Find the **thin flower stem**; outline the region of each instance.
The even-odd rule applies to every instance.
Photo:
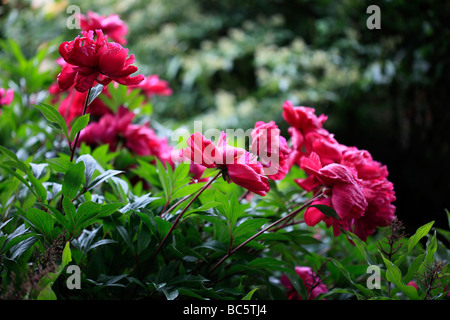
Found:
[[[195,200],[199,197],[201,193],[209,187],[222,173],[222,171],[220,171],[220,172],[204,185],[200,190],[190,201],[187,205],[177,217],[168,232],[159,245],[157,249],[153,255],[151,259],[152,260],[154,259],[161,249],[163,245],[175,228],[179,221],[186,211]]]
[[[69,148],[71,152],[70,161],[71,163],[73,160],[74,156],[80,133],[81,133],[81,131],[77,133],[73,146],[72,144],[72,140],[71,142],[69,138]],[[89,88],[85,101],[83,110],[82,115],[82,116],[86,114],[87,109],[88,105],[88,100],[90,95],[91,89],[92,88]],[[62,194],[60,199],[59,206],[59,211],[63,212],[62,211],[62,205],[64,197],[64,195]]]
[[[73,160],[76,148],[81,131],[79,131],[76,136],[73,145],[70,146],[71,151],[71,155],[70,159],[71,163],[72,161]],[[87,110],[89,97],[90,96],[91,88],[89,88],[85,101],[83,110],[82,115],[82,116],[85,115]]]
[[[176,207],[183,202],[192,196],[194,194],[189,194],[191,195],[188,195],[182,198],[173,205],[168,209],[166,211],[162,210],[163,211],[161,215],[161,217],[164,217],[166,215]]]
[[[247,189],[240,197],[238,200],[238,202],[240,202],[247,197],[250,193],[249,189],[248,191]]]
[[[265,228],[261,230],[252,236],[232,250],[228,252],[227,253],[210,271],[209,274],[210,274],[230,256],[233,254],[242,247],[259,236],[260,235],[265,232],[272,228],[278,224],[284,221],[294,217],[304,209],[312,203],[319,198],[323,196],[323,193],[319,193],[319,194],[309,200],[300,207],[287,215],[274,222]]]

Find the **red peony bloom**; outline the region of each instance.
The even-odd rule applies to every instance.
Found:
[[[304,267],[300,266],[295,268],[295,271],[301,279],[303,284],[307,291],[307,300],[314,300],[318,296],[323,293],[329,292],[326,286],[319,277],[314,272],[310,267]],[[297,292],[289,279],[286,275],[283,275],[280,280],[282,285],[286,287],[287,291],[286,295],[289,300],[303,300],[302,296]]]
[[[299,106],[293,106],[292,101],[285,101],[283,108],[283,118],[291,126],[287,129],[291,137],[292,145],[292,152],[288,161],[290,167],[295,164],[300,165],[301,160],[304,156],[308,156],[313,151],[319,155],[323,164],[328,164],[333,162],[338,157],[339,147],[332,134],[323,128],[323,124],[328,118],[324,115],[316,116],[314,108]]]
[[[144,79],[143,75],[131,77],[131,74],[137,71],[137,67],[133,66],[134,60],[134,55],[128,56],[128,49],[124,49],[120,44],[114,42],[110,43],[107,42],[107,37],[103,35],[102,30],[96,30],[97,39],[94,41],[94,31],[82,32],[82,37],[78,37],[69,42],[64,42],[60,45],[59,50],[60,54],[67,63],[58,76],[58,83],[61,90],[66,90],[74,84],[77,91],[84,92],[88,90],[93,86],[95,82],[105,85],[109,84],[113,80],[124,85],[134,85],[138,84]]]
[[[359,178],[366,180],[384,178],[388,177],[388,172],[386,167],[380,163],[374,160],[369,152],[365,150],[360,150],[355,147],[348,147],[343,151],[341,163],[344,165],[354,168],[357,172]]]
[[[325,165],[333,163],[341,163],[342,154],[348,147],[344,145],[339,144],[332,134],[328,133],[324,128],[318,132],[310,132],[305,135],[304,143],[305,153],[306,157],[313,152],[318,155],[322,164]]]
[[[152,76],[145,77],[143,81],[137,85],[128,86],[131,89],[139,89],[149,98],[155,95],[168,96],[172,94],[172,90],[169,86],[167,81],[159,79],[158,75],[150,75]]]
[[[252,140],[251,149],[254,154],[258,155],[259,160],[264,167],[264,171],[268,178],[274,180],[282,180],[289,171],[288,159],[290,151],[285,138],[281,136],[280,131],[274,121],[267,123],[260,121],[255,124],[255,128],[251,131]]]
[[[359,237],[364,240],[375,231],[376,227],[384,227],[390,224],[395,219],[395,206],[391,204],[396,200],[393,184],[387,180],[388,172],[386,166],[374,160],[369,152],[365,150],[360,150],[355,147],[349,147],[342,154],[342,164],[354,169],[358,178],[362,180],[363,189],[368,205],[363,217],[355,221],[354,233]]]
[[[317,186],[325,186],[329,188],[331,194],[329,198],[317,201],[312,204],[325,204],[333,208],[341,219],[339,220],[331,217],[327,217],[317,209],[313,207],[309,207],[305,212],[305,222],[309,225],[314,225],[323,219],[329,224],[333,225],[335,236],[340,234],[339,226],[347,230],[352,228],[354,220],[362,217],[367,207],[367,201],[364,195],[361,181],[357,179],[351,169],[340,164],[330,164],[323,167],[317,154],[311,153],[310,157],[302,159],[302,167],[312,178]],[[301,184],[303,181],[297,181]]]
[[[268,179],[264,174],[263,166],[256,160],[256,156],[241,148],[232,147],[227,144],[226,136],[223,131],[216,146],[213,142],[207,139],[200,133],[197,132],[190,136],[187,142],[188,146],[180,151],[180,157],[196,164],[209,168],[217,168],[222,170],[224,179],[229,182],[233,182],[238,185],[264,197],[270,189]]]
[[[363,217],[355,221],[354,232],[358,237],[365,241],[369,235],[373,234],[376,228],[388,226],[395,218],[395,206],[391,203],[396,200],[393,184],[386,179],[377,179],[373,180],[362,180],[364,194],[366,198],[368,205]]]
[[[173,165],[171,158],[171,154],[172,148],[169,144],[166,138],[159,138],[154,131],[154,130],[147,126],[131,124],[128,125],[123,134],[125,141],[125,146],[136,154],[140,156],[156,156],[163,164],[168,163],[171,165]]]
[[[81,14],[79,17],[80,23],[81,28],[85,31],[94,31],[98,29],[102,30],[104,34],[105,34],[109,37],[114,41],[122,45],[126,45],[127,41],[124,37],[128,32],[128,28],[124,21],[122,21],[118,15],[114,14],[107,17],[103,16],[91,11],[87,11],[87,16]]]
[[[190,163],[190,166],[189,173],[192,178],[192,181],[193,183],[198,182],[204,182],[208,181],[208,178],[202,178],[202,176],[206,168],[205,167],[194,163]]]
[[[303,134],[305,134],[312,131],[316,131],[322,129],[323,123],[327,120],[327,116],[321,114],[318,118],[315,114],[315,109],[310,107],[297,106],[293,106],[292,101],[285,101],[283,108],[283,117],[287,123],[288,123],[294,128],[298,130]]]
[[[320,186],[330,187],[331,197],[319,199],[314,204],[327,205],[335,209],[341,219],[339,220],[326,216],[316,208],[310,206],[305,212],[305,223],[312,226],[323,220],[333,227],[335,235],[340,235],[340,228],[354,232],[359,237],[364,240],[378,228],[389,225],[395,217],[395,208],[392,204],[395,199],[393,184],[387,180],[388,173],[386,167],[373,159],[369,152],[340,144],[323,126],[326,116],[322,115],[318,117],[314,114],[314,109],[305,107],[295,107],[287,100],[283,106],[283,117],[292,126],[287,129],[291,136],[292,152],[288,161],[290,166],[296,164],[303,168],[307,174],[307,178],[295,180],[306,191],[317,191]]]
[[[131,123],[136,114],[121,106],[115,115],[111,114],[106,114],[97,122],[92,122],[81,132],[79,141],[80,145],[83,142],[88,145],[95,146],[108,143],[110,150],[115,151],[120,144],[136,154],[140,156],[154,156],[163,163],[168,163],[172,166],[171,153],[172,149],[166,139],[162,139],[157,136],[152,129],[146,126],[137,125]]]

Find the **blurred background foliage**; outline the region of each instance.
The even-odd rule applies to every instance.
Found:
[[[129,30],[127,46],[136,57],[136,64],[144,75],[155,74],[168,81],[174,93],[169,97],[154,97],[152,121],[172,130],[183,125],[192,130],[193,120],[203,120],[203,129],[252,128],[257,120],[275,120],[287,137],[287,126],[281,116],[283,101],[290,99],[295,105],[312,106],[329,117],[325,126],[341,143],[369,150],[375,159],[387,165],[397,193],[397,213],[411,231],[434,218],[439,226],[447,226],[444,208],[450,208],[449,102],[450,98],[450,31],[448,22],[450,3],[441,1],[273,0],[227,0],[139,0],[123,1],[101,0],[75,1],[59,0],[2,0],[0,11],[0,38],[13,38],[27,57],[33,57],[39,49],[44,47],[53,54],[40,67],[54,72],[42,82],[49,86],[58,70],[54,61],[57,56],[57,44],[73,39],[79,31],[67,29],[66,22],[70,15],[66,10],[69,5],[78,5],[83,13],[92,10],[102,15],[117,14],[128,24]],[[374,4],[381,8],[381,29],[370,30],[366,27],[367,7]],[[0,85],[6,86],[21,83],[11,73],[0,75]],[[4,52],[0,52],[0,58],[8,59]]]

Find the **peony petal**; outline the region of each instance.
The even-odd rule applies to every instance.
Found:
[[[58,74],[57,78],[57,82],[61,90],[63,91],[68,89],[74,84],[75,78],[77,74],[77,67],[74,66],[66,63],[65,67],[63,67],[62,71]]]

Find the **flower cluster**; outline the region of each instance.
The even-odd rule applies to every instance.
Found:
[[[187,141],[188,146],[180,151],[178,156],[181,161],[185,161],[208,168],[216,168],[221,170],[223,176],[226,181],[234,183],[245,188],[254,193],[264,196],[270,190],[268,179],[264,173],[263,167],[260,162],[256,160],[256,156],[241,148],[230,146],[227,141],[226,134],[222,132],[216,146],[212,141],[207,139],[198,131],[191,135]]]
[[[88,145],[109,144],[111,151],[123,146],[137,155],[150,155],[172,166],[176,162],[191,161],[191,172],[197,182],[206,168],[216,168],[220,170],[224,179],[264,197],[269,190],[269,180],[283,180],[293,165],[297,165],[307,173],[307,178],[294,180],[303,190],[325,194],[313,203],[329,206],[335,210],[339,218],[327,216],[314,206],[308,207],[304,214],[305,223],[311,227],[322,221],[333,228],[335,236],[340,235],[341,229],[351,231],[364,240],[377,228],[388,225],[395,218],[395,207],[391,204],[395,199],[393,184],[387,180],[388,172],[386,167],[373,159],[369,152],[341,144],[322,126],[328,117],[324,115],[316,116],[314,108],[294,106],[289,100],[283,104],[283,117],[290,126],[288,130],[291,140],[290,147],[275,123],[258,121],[251,132],[250,151],[229,145],[224,132],[215,144],[198,132],[191,135],[187,142],[188,147],[174,153],[166,139],[160,139],[148,125],[131,124],[136,114],[122,106],[114,113],[101,99],[95,99],[85,111],[91,114],[91,123],[83,130],[78,143],[84,142]],[[86,17],[81,15],[82,36],[61,44],[59,50],[63,59],[58,60],[63,69],[58,77],[59,89],[68,91],[68,96],[60,103],[59,110],[69,124],[83,112],[88,90],[96,83],[104,84],[103,95],[108,98],[108,84],[112,81],[129,86],[128,90],[138,90],[147,98],[157,95],[171,95],[172,91],[167,84],[156,75],[146,76],[130,76],[138,69],[133,65],[134,55],[128,56],[128,51],[120,45],[127,42],[123,37],[127,32],[126,26],[118,16],[104,17],[89,11]],[[107,42],[107,35],[118,42]]]
[[[340,219],[327,216],[315,207],[309,207],[304,214],[306,224],[312,226],[321,221],[325,221],[327,225],[332,226],[335,236],[340,234],[341,228],[353,232],[364,241],[376,228],[389,225],[395,217],[395,206],[391,203],[396,200],[393,185],[387,178],[388,174],[387,167],[374,160],[368,151],[359,149],[341,144],[322,126],[328,117],[323,115],[317,116],[313,108],[293,106],[290,101],[286,101],[283,106],[283,116],[290,126],[289,131],[292,141],[292,152],[289,159],[290,165],[299,165],[307,174],[307,178],[295,180],[304,190],[316,192],[325,187],[326,197],[317,200],[314,204],[321,204],[333,207]]]
[[[63,68],[57,78],[57,83],[51,85],[49,89],[53,103],[59,102],[58,110],[67,122],[69,129],[75,119],[82,115],[83,111],[90,114],[91,123],[81,132],[77,145],[83,143],[93,147],[103,144],[108,144],[111,151],[121,148],[126,148],[134,154],[140,156],[153,156],[166,164],[173,164],[170,157],[170,153],[172,149],[165,138],[159,138],[148,123],[142,125],[131,123],[136,115],[122,105],[114,113],[102,99],[96,98],[84,109],[89,89],[98,83],[103,85],[102,97],[112,98],[107,85],[113,81],[127,86],[129,91],[137,90],[148,99],[156,95],[170,96],[172,92],[166,80],[161,80],[157,75],[143,76],[130,76],[138,70],[134,65],[134,55],[128,56],[128,50],[120,45],[128,43],[124,37],[128,31],[126,24],[116,15],[105,17],[89,11],[86,16],[80,15],[81,34],[72,41],[62,43],[59,48],[61,56],[56,62]],[[114,42],[107,42],[109,36]],[[62,92],[68,93],[62,98]],[[96,36],[94,40],[94,31]]]

